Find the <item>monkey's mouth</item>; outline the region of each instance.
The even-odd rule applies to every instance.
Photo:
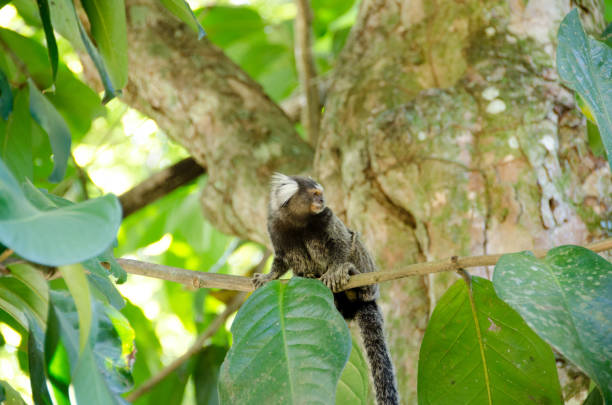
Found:
[[[323,202],[316,201],[311,203],[311,207],[310,208],[312,213],[317,214],[321,212],[324,208],[325,207]]]

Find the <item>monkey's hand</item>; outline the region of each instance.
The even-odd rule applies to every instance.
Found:
[[[257,289],[262,286],[269,281],[273,280],[275,276],[271,273],[265,274],[257,273],[253,275],[252,282],[252,283],[255,289]]]
[[[320,280],[334,292],[338,292],[343,290],[344,286],[349,282],[350,276],[358,273],[353,264],[347,262],[335,267],[331,268],[325,273],[321,276]]]

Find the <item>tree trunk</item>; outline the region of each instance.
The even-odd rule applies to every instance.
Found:
[[[353,228],[361,232],[384,269],[395,269],[414,262],[458,255],[496,253],[590,241],[603,235],[599,224],[612,208],[612,182],[606,160],[594,156],[587,145],[583,118],[574,108],[573,94],[559,84],[554,65],[554,40],[561,18],[571,9],[568,1],[556,0],[495,2],[470,0],[404,1],[364,0],[356,23],[336,67],[333,83],[327,96],[322,126],[314,160],[312,149],[298,137],[291,122],[248,76],[206,40],[199,41],[153,0],[128,0],[130,59],[130,82],[123,99],[156,120],[162,129],[186,147],[198,162],[206,166],[209,178],[202,199],[205,214],[214,225],[227,232],[267,244],[265,220],[268,177],[275,169],[289,174],[312,172],[325,187],[330,206]],[[435,301],[455,277],[454,275],[409,279],[384,285],[382,304],[404,404],[416,403],[416,367],[419,346]],[[582,4],[586,26],[596,29],[602,20],[601,5]],[[482,269],[479,274],[488,275],[491,269]]]

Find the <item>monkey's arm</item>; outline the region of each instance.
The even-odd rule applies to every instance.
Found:
[[[258,288],[269,281],[271,281],[279,278],[287,272],[288,268],[285,262],[279,255],[275,255],[272,265],[271,271],[269,273],[265,274],[258,273],[253,276],[252,282],[255,288]]]

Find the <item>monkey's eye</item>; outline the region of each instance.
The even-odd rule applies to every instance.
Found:
[[[322,191],[318,189],[312,189],[311,192],[314,196],[320,196],[322,195]]]

